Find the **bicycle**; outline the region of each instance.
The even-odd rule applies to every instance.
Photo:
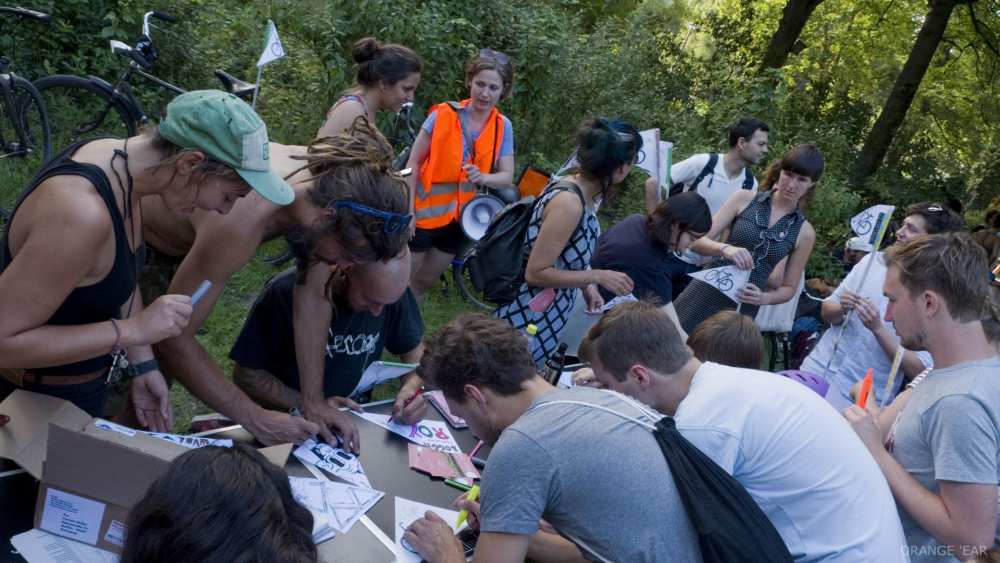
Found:
[[[707,273],[705,280],[712,283],[720,290],[724,292],[730,291],[734,287],[733,273],[728,271],[715,270]]]
[[[187,91],[148,72],[159,57],[150,35],[150,19],[154,18],[167,23],[175,23],[177,18],[156,10],[144,13],[141,33],[132,46],[117,40],[110,40],[111,51],[128,60],[128,66],[114,85],[98,76],[52,75],[38,79],[34,83],[48,107],[54,137],[53,145],[58,151],[82,139],[107,136],[125,138],[135,135],[139,128],[149,122],[150,118],[133,92],[132,81],[137,76],[173,94],[181,94]],[[251,99],[258,86],[238,79],[218,68],[214,73],[221,83],[224,90],[246,100]]]
[[[0,159],[11,157],[19,157],[22,163],[14,168],[15,175],[19,175],[17,167],[31,174],[51,156],[51,138],[48,116],[42,96],[30,81],[11,70],[13,63],[11,58],[0,56]],[[17,7],[0,7],[0,15],[10,16],[20,21],[27,20],[49,23],[52,19],[50,15],[33,10]],[[5,130],[4,123],[9,123],[13,131],[13,135],[9,135]],[[16,51],[16,42],[13,50]]]

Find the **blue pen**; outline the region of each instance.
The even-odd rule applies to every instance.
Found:
[[[209,290],[212,286],[212,282],[208,280],[204,280],[193,294],[191,298],[192,307],[196,305],[204,296]]]

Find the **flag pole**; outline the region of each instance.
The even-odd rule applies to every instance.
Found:
[[[883,213],[879,215],[880,227],[872,249],[871,256],[866,266],[856,290],[860,291],[864,284],[871,269],[872,264],[878,257],[878,253],[888,226],[889,218],[887,214]],[[852,308],[847,311],[841,324],[830,356],[824,367],[823,372],[821,376],[826,379],[833,360],[836,356],[846,327],[852,316],[854,309]]]
[[[256,85],[253,96],[252,101],[252,107],[255,111],[259,93],[260,92],[262,79],[262,72],[263,68],[261,65],[257,70]]]

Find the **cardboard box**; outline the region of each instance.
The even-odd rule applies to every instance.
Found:
[[[10,423],[0,428],[0,457],[12,459],[41,482],[35,511],[34,526],[40,529],[117,553],[122,553],[128,512],[143,496],[151,484],[165,472],[170,461],[189,450],[175,443],[120,427],[97,426],[94,419],[68,401],[22,390],[17,390],[0,404],[0,413],[10,416]],[[259,450],[272,462],[283,467],[293,446],[287,444]]]

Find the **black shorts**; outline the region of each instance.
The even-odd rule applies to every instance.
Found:
[[[454,221],[445,226],[434,229],[425,229],[417,228],[413,237],[409,242],[410,252],[425,252],[432,248],[448,254],[456,255],[467,239],[459,224]]]

